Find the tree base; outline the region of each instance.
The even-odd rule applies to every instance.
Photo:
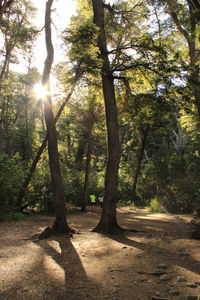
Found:
[[[58,220],[56,219],[52,227],[48,227],[40,234],[39,234],[38,238],[41,239],[45,239],[50,237],[51,236],[61,234],[67,235],[72,238],[73,238],[73,234],[77,232],[76,231],[67,225],[66,221],[64,220],[65,221]]]
[[[91,231],[94,232],[105,234],[112,234],[121,233],[125,231],[127,231],[121,227],[116,223],[115,225],[106,226],[103,224],[100,223]]]
[[[47,227],[42,233],[38,235],[38,239],[40,240],[42,239],[46,239],[52,236],[57,235],[66,235],[71,238],[73,238],[73,233],[75,233],[75,230],[71,229],[70,228],[70,232],[69,230],[64,232],[62,231],[63,232],[59,231],[56,231],[54,227],[50,228],[51,227]]]

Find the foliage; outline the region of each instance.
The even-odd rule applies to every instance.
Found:
[[[91,19],[84,20],[81,23],[79,17],[78,19],[74,17],[75,24],[72,24],[71,27],[67,28],[64,34],[64,40],[69,48],[68,55],[69,59],[74,63],[77,62],[77,66],[80,70],[78,71],[81,73],[88,73],[95,75],[96,68],[100,68],[99,60],[97,56],[98,52],[97,44],[98,30],[96,26],[93,23]]]
[[[27,219],[27,216],[24,214],[20,212],[12,211],[8,211],[10,212],[7,212],[4,214],[0,216],[0,222],[14,222],[23,221]]]
[[[118,0],[112,5],[105,5],[105,25],[109,58],[112,69],[110,75],[114,78],[118,112],[121,152],[121,158],[118,181],[118,204],[123,205],[130,205],[134,178],[143,136],[148,125],[149,130],[136,190],[135,205],[148,207],[152,211],[162,211],[161,205],[171,212],[191,212],[200,208],[200,191],[199,187],[200,161],[199,143],[200,137],[199,119],[194,98],[194,88],[199,86],[198,80],[189,80],[194,67],[191,64],[188,45],[183,33],[188,34],[198,49],[198,19],[195,12],[190,12],[186,1],[174,1],[173,5],[183,31],[178,31],[173,19],[171,1],[156,1],[137,3],[133,1]],[[106,129],[102,87],[100,79],[101,63],[97,46],[98,29],[93,23],[91,1],[86,0],[82,1],[78,0],[77,15],[73,16],[63,35],[68,62],[62,62],[55,68],[59,87],[62,93],[54,106],[57,111],[74,81],[76,75],[83,75],[79,81],[74,95],[63,112],[57,124],[60,159],[67,208],[80,206],[82,201],[88,140],[88,112],[93,108],[94,124],[91,137],[92,154],[91,155],[88,194],[92,193],[98,196],[104,194],[105,168],[107,157]],[[7,10],[1,25],[1,32],[3,39],[1,51],[1,64],[2,78],[0,84],[1,93],[0,120],[0,220],[22,218],[15,213],[17,195],[32,160],[45,135],[42,113],[42,103],[34,95],[32,86],[40,79],[39,71],[30,67],[27,74],[11,72],[9,68],[10,61],[17,62],[17,51],[28,53],[36,36],[35,29],[31,21],[33,8],[28,0],[15,1],[11,9]],[[53,193],[48,164],[48,155],[45,151],[32,178],[22,204],[30,203],[29,211],[53,213]],[[196,30],[193,35],[191,31],[195,21]],[[194,56],[194,64],[198,64],[198,59]],[[6,53],[9,59],[5,63]]]
[[[11,211],[12,212],[15,211],[16,207],[17,194],[19,190],[22,181],[24,177],[25,173],[24,165],[20,162],[19,155],[17,154],[11,158],[8,155],[4,154],[0,154],[0,200],[1,198],[0,205],[0,220],[4,219],[5,215],[9,215]]]
[[[158,196],[155,197],[155,198],[151,200],[149,204],[146,208],[152,212],[162,212],[162,210],[161,206],[162,206],[160,202],[160,200]]]

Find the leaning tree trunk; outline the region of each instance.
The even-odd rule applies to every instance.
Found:
[[[106,118],[107,131],[108,155],[106,168],[105,185],[105,190],[103,208],[101,218],[99,222],[94,231],[103,232],[110,232],[117,229],[121,229],[117,223],[116,214],[117,195],[118,183],[118,172],[120,157],[119,135],[118,126],[118,119],[117,110],[112,72],[109,61],[106,40],[104,24],[104,13],[103,0],[92,0],[93,5],[94,17],[94,22],[99,28],[98,46],[99,46],[102,63],[102,70],[101,74],[102,78],[104,99],[105,104]]]
[[[65,204],[64,191],[62,182],[57,143],[57,137],[56,133],[55,120],[53,115],[51,98],[49,94],[45,100],[44,107],[45,123],[46,121],[48,143],[49,163],[52,180],[54,196],[54,203],[55,213],[56,219],[53,225],[53,230],[56,232],[69,232],[70,230],[66,220],[66,209]],[[51,39],[51,7],[54,0],[49,0],[46,2],[45,25],[45,36],[47,53],[47,57],[45,62],[44,67],[42,78],[42,84],[47,86],[49,91],[50,89],[49,80],[51,68],[53,62],[53,58],[54,54],[53,47]]]
[[[37,165],[38,161],[39,161],[44,150],[47,144],[47,133],[34,159],[31,166],[28,174],[26,177],[22,187],[19,193],[17,201],[17,205],[16,209],[22,211],[34,202],[34,200],[21,206],[23,197],[24,197],[25,193],[33,174]],[[55,117],[55,124],[56,124],[63,110],[70,99],[72,95],[76,85],[79,79],[81,78],[82,74],[81,70],[80,69],[81,63],[79,63],[78,68],[77,68],[73,84],[70,91],[69,92],[64,101],[60,107]]]
[[[23,197],[24,197],[26,190],[32,177],[36,167],[47,144],[47,133],[35,157],[33,161],[28,174],[23,184],[22,188],[19,193],[17,203],[17,209],[21,208],[19,209],[22,211],[30,205],[33,203],[31,202],[26,204],[22,206],[21,207]],[[60,116],[65,106],[70,99],[72,94],[74,90],[75,84],[74,85],[71,90],[67,96],[65,100],[58,111],[55,118],[55,123],[56,123]]]

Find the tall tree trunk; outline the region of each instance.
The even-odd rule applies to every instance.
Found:
[[[4,96],[2,96],[1,105],[1,112],[0,129],[0,152],[4,152],[5,146],[4,132],[5,128],[5,116],[4,118],[5,109],[6,103],[5,105],[6,99],[6,97]],[[10,58],[10,54],[8,55],[6,54],[5,58],[0,74],[0,92],[2,88],[1,84],[2,82],[2,81],[6,74],[6,69],[8,66]]]
[[[83,159],[86,149],[86,143],[87,145],[86,138],[85,136],[81,137],[80,137],[78,145],[78,147],[76,155],[75,164],[77,168],[81,170],[82,169]]]
[[[67,224],[64,191],[62,182],[58,151],[56,130],[54,117],[53,115],[51,98],[50,94],[45,98],[44,109],[45,120],[47,128],[48,148],[50,169],[52,180],[54,196],[54,202],[55,214],[56,218],[52,229],[56,232],[68,232],[71,230]],[[47,86],[50,91],[49,79],[51,68],[53,61],[54,52],[51,37],[51,7],[54,0],[49,0],[46,2],[45,25],[45,36],[47,53],[47,57],[45,61],[43,73],[42,78],[42,84]]]
[[[88,188],[89,178],[90,166],[91,156],[92,148],[91,141],[88,141],[87,157],[85,171],[85,178],[83,192],[81,206],[81,211],[86,212],[86,208],[88,195]]]
[[[101,218],[99,222],[94,231],[103,232],[110,232],[120,228],[117,223],[116,214],[117,195],[118,183],[118,172],[120,157],[119,135],[118,126],[118,119],[117,110],[114,87],[114,83],[108,55],[104,24],[104,6],[103,0],[92,0],[93,5],[94,17],[94,23],[99,27],[99,31],[98,44],[100,50],[100,54],[102,61],[102,70],[101,74],[102,78],[104,99],[105,105],[106,117],[107,133],[108,153],[106,169],[105,184],[105,190],[103,208]]]
[[[10,62],[11,50],[7,51],[7,49],[6,52],[7,52],[5,58],[1,71],[0,76],[0,77],[1,82],[3,78],[6,73],[6,69],[7,69]]]
[[[85,171],[85,178],[83,192],[81,206],[81,211],[86,212],[87,199],[88,195],[88,185],[89,181],[90,163],[91,159],[92,145],[91,140],[92,132],[94,121],[93,109],[92,107],[89,111],[88,122],[88,129],[87,146],[88,146],[87,151],[87,157]]]
[[[5,101],[3,96],[1,108],[0,124],[0,153],[3,153],[4,147],[4,134],[5,118]]]
[[[192,72],[191,70],[190,78],[190,82],[195,101],[195,106],[196,104],[199,120],[200,118],[200,66],[192,63],[193,59],[193,56],[192,58],[190,53],[191,66]]]
[[[133,204],[136,199],[136,188],[138,180],[139,175],[140,173],[142,161],[144,155],[145,147],[147,139],[149,129],[149,125],[147,125],[144,132],[141,147],[139,153],[137,164],[136,170],[135,173],[133,185],[132,192],[131,202],[132,202]]]

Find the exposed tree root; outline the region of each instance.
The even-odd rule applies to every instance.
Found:
[[[121,227],[117,224],[116,224],[113,226],[103,226],[103,224],[99,224],[91,231],[94,232],[105,234],[112,234],[121,233],[125,231],[127,231]]]
[[[59,225],[55,222],[54,221],[53,227],[47,227],[43,232],[38,235],[38,239],[45,239],[50,237],[54,235],[66,235],[71,238],[73,238],[73,234],[77,233],[76,232],[76,231],[68,226],[68,225],[64,227],[65,226],[57,226]]]

